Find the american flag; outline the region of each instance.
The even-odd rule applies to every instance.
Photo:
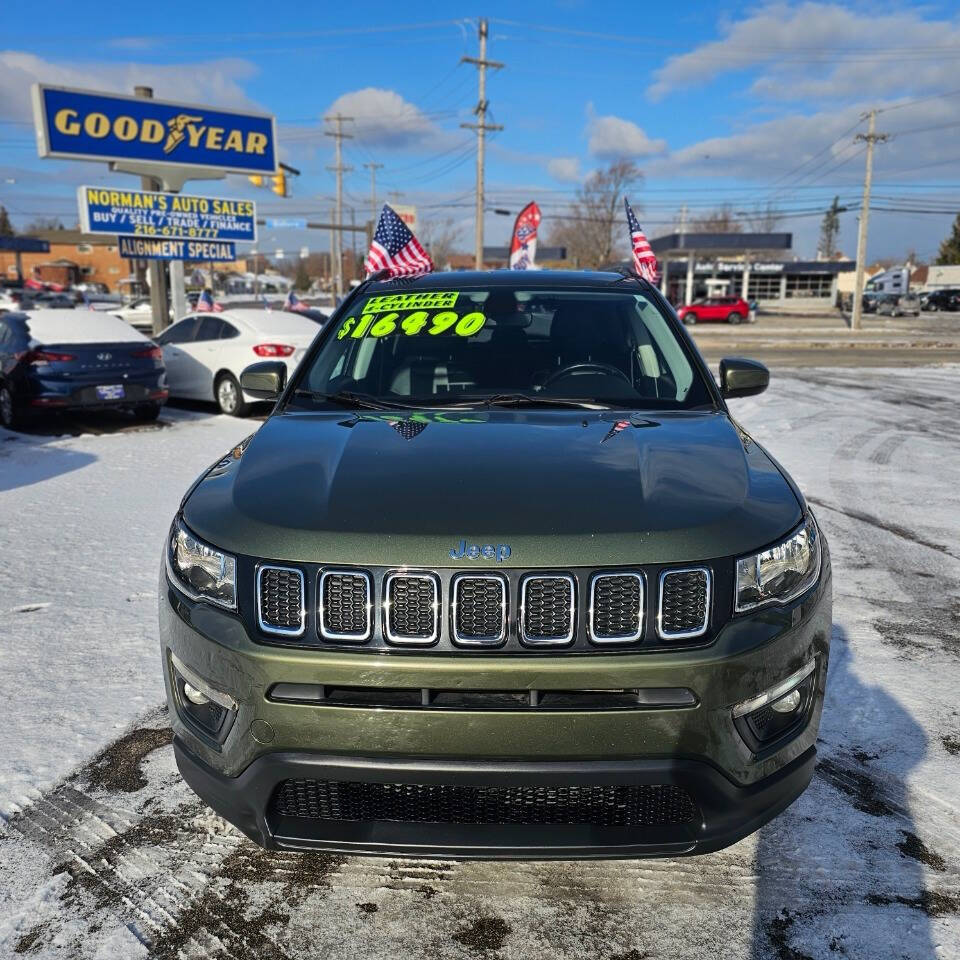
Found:
[[[631,240],[634,267],[637,274],[651,283],[655,282],[657,270],[657,260],[645,235],[626,197],[624,199]]]
[[[295,294],[292,289],[288,294],[283,306],[283,310],[297,312],[309,309]]]
[[[364,268],[368,276],[386,270],[388,276],[416,276],[431,272],[434,268],[433,261],[401,219],[388,204],[384,204],[370,248],[364,263]]]
[[[198,299],[196,307],[197,312],[222,312],[222,306],[214,301],[212,294],[209,289],[205,289]]]
[[[425,430],[428,425],[427,422],[406,419],[404,420],[388,420],[389,425],[402,437],[408,442],[412,440]]]

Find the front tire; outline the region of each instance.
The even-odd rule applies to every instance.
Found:
[[[224,373],[219,376],[215,384],[215,397],[220,412],[229,416],[244,417],[249,413],[250,405],[245,402],[237,379],[231,373]]]
[[[7,429],[13,430],[17,428],[19,419],[12,393],[8,387],[5,385],[0,388],[0,425]]]
[[[737,312],[733,312],[728,316],[727,321],[728,323],[733,325],[740,324],[744,319],[742,315]]]
[[[696,314],[692,313],[686,313],[682,319],[683,324],[687,326],[694,326],[697,322],[697,318]]]

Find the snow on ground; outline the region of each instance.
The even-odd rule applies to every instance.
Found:
[[[0,955],[97,958],[174,957],[535,957],[634,960],[677,957],[794,960],[836,958],[960,959],[960,682],[960,428],[956,395],[960,369],[927,367],[908,370],[814,369],[775,375],[768,394],[731,404],[735,415],[791,472],[809,497],[830,540],[834,564],[835,628],[817,777],[800,801],[756,835],[716,855],[678,860],[532,864],[466,863],[263,853],[203,808],[176,775],[162,709],[155,626],[156,576],[160,542],[182,491],[196,473],[256,425],[179,414],[168,429],[42,441],[0,434],[0,721]]]
[[[31,790],[43,789],[115,736],[138,714],[163,700],[157,641],[157,585],[162,542],[182,495],[194,477],[260,424],[167,408],[158,424],[108,435],[69,437],[37,437],[0,430],[0,731],[0,816],[9,812]]]

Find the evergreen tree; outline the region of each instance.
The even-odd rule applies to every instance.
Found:
[[[309,289],[311,285],[311,279],[307,270],[305,259],[299,259],[294,284],[295,289],[301,291],[305,291]]]
[[[831,205],[824,215],[821,226],[819,248],[822,259],[832,259],[836,251],[836,242],[840,227],[839,216],[840,209],[838,197],[835,196]]]
[[[0,236],[13,236],[15,232],[10,221],[8,213],[5,207],[0,204]]]
[[[951,265],[960,264],[960,214],[958,214],[954,222],[950,236],[945,239],[940,246],[936,263],[939,265]]]

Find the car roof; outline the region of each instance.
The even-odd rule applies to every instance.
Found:
[[[276,310],[237,308],[214,312],[208,315],[231,320],[260,332],[269,333],[316,333],[316,322],[288,311]]]
[[[602,288],[624,279],[622,273],[599,271],[534,270],[492,270],[488,271],[447,271],[430,273],[416,278],[394,278],[374,282],[363,292],[384,293],[398,293],[406,291],[431,291],[454,290],[461,288],[509,288],[514,289],[557,288]]]

